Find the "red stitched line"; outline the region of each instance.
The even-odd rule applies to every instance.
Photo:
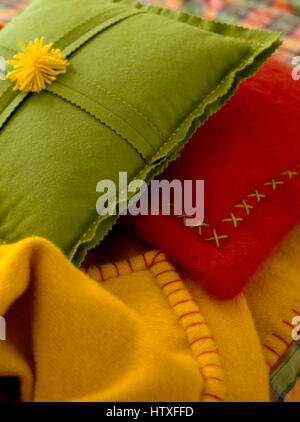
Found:
[[[222,382],[224,382],[224,380],[217,377],[205,377],[203,378],[207,381],[208,380],[214,380]]]
[[[191,299],[185,299],[187,300],[182,300],[178,302],[171,306],[173,307],[173,308],[181,304],[183,304],[189,302],[195,302]]]
[[[188,344],[191,346],[197,342],[200,341],[209,339],[213,340],[213,337],[211,336],[203,336],[205,337],[201,337],[197,338]]]
[[[156,258],[164,252],[158,251],[153,258],[149,267],[150,268],[154,265]]]
[[[273,353],[278,357],[280,358],[280,354],[278,353],[273,349],[269,346],[265,344],[263,344],[263,346]]]
[[[114,266],[116,270],[117,277],[121,276],[120,275],[120,272],[117,264],[115,263],[113,263]]]
[[[206,354],[211,354],[215,353],[213,354],[218,354],[218,351],[216,350],[208,350],[210,351],[205,351],[200,353],[196,355],[196,359],[197,358]]]
[[[151,268],[156,265],[161,263],[168,262],[170,262],[166,259],[162,259],[164,260],[156,261],[153,265],[152,263],[151,267],[148,268]]]
[[[104,277],[103,272],[101,266],[99,266],[97,267],[100,274],[101,279],[102,283],[104,281]]]
[[[134,272],[134,270],[131,263],[129,259],[126,260],[131,271],[132,272]]]
[[[180,315],[178,319],[180,320],[189,315],[196,314],[200,314],[200,311],[192,311],[188,312],[184,314]]]
[[[208,367],[216,367],[222,369],[224,368],[221,366],[222,365],[212,363],[208,363],[204,365],[203,364],[202,369]]]
[[[155,275],[155,279],[156,278],[166,273],[170,272],[174,272],[174,270],[172,269],[168,269],[170,270],[166,270],[162,271]]]
[[[292,310],[295,314],[300,316],[300,313],[293,309]]]
[[[142,254],[143,258],[146,268],[148,268],[148,264],[144,253]]]
[[[184,318],[191,315],[201,315],[200,310],[194,310],[181,314],[177,316],[179,322]],[[191,303],[191,302],[195,303],[193,298],[189,298],[180,300],[173,304],[169,302],[173,309],[180,304]],[[206,321],[197,321],[187,325],[183,324],[183,327],[187,333],[187,329],[195,326],[204,324],[207,325]],[[171,290],[166,296],[168,299],[171,295],[181,291],[188,291],[185,287],[181,286]],[[190,346],[191,346],[198,341],[203,340],[213,340],[213,336],[204,336],[195,339],[194,341],[190,342]],[[196,359],[205,354],[219,354],[218,349],[214,350],[210,350],[200,353],[195,357]],[[209,377],[204,377],[205,381],[209,382],[210,381],[224,382],[221,378],[212,376],[211,377],[207,376]],[[183,283],[179,278],[175,280],[171,280],[161,285],[161,289],[163,289],[170,284],[178,282]],[[173,273],[174,269],[162,271],[155,275],[155,278],[157,278],[161,275],[172,271]],[[218,396],[209,393],[205,394],[219,401],[225,401]],[[220,363],[219,365],[215,364],[216,365],[210,365],[221,368]],[[167,260],[162,260],[163,263]],[[216,347],[214,344],[212,347]],[[204,367],[208,365],[202,366]]]
[[[224,402],[224,400],[216,395],[209,393],[204,393],[203,396],[206,396],[214,398],[219,401]]]
[[[294,326],[290,323],[284,320],[282,320],[282,322],[291,328],[294,328]]]
[[[280,336],[278,334],[274,333],[272,333],[272,335],[280,340],[287,346],[289,346],[289,343]]]
[[[175,279],[177,280],[174,280],[167,282],[161,286],[161,289],[163,289],[169,285],[176,282],[181,282],[181,280],[179,279]]]
[[[282,354],[283,355],[280,355],[275,364],[272,366],[271,371],[277,366],[279,361],[284,357],[290,348],[291,346],[294,342],[294,340],[292,340],[289,345],[286,349]]]
[[[179,288],[172,291],[166,295],[166,298],[169,298],[171,295],[176,293],[180,291],[186,290],[186,288],[184,287],[180,288]]]
[[[206,325],[208,324],[204,321],[199,322],[201,321],[193,323],[192,323],[187,326],[186,327],[185,329],[187,330],[188,329],[198,325]]]

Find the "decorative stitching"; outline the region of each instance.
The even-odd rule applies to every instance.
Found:
[[[101,278],[102,283],[104,281],[104,277],[103,272],[101,268],[101,266],[96,267],[98,268]]]
[[[173,270],[172,269],[168,269],[163,271],[162,271],[154,276],[156,277],[156,278],[166,273],[173,272]]]
[[[134,111],[147,121],[157,134],[159,136],[159,140],[163,138],[163,136],[159,129],[143,112],[139,110],[130,103],[103,87],[97,83],[97,84],[87,78],[81,74],[70,69],[68,69],[68,73],[73,73],[79,76],[84,80],[93,85],[100,90],[101,90],[111,97],[114,98],[126,106]],[[151,144],[149,145],[153,148]]]
[[[218,350],[207,350],[209,351],[204,351],[199,353],[196,357],[198,357],[208,354],[219,354]]]
[[[258,203],[260,202],[261,198],[265,198],[267,196],[263,194],[258,194],[260,193],[256,190],[255,189],[254,194],[249,194],[248,197],[254,197],[256,198]]]
[[[116,276],[119,277],[120,275],[120,271],[118,265],[115,263],[113,264],[116,270]]]
[[[212,363],[208,363],[203,366],[204,367],[215,367],[222,368],[222,366],[220,366],[217,364]]]
[[[178,288],[170,292],[166,295],[167,298],[171,296],[173,294],[177,293],[177,292],[185,290],[185,288]]]
[[[270,373],[276,368],[279,362],[285,355],[288,351],[294,342],[294,340],[293,340],[289,342],[289,341],[278,334],[273,332],[272,337],[276,338],[280,343],[285,345],[285,350],[282,352],[277,351],[274,346],[273,344],[271,348],[271,346],[265,343],[263,346],[271,355],[276,357],[276,359],[273,365],[267,360],[265,361],[267,365],[268,365],[270,369]],[[281,320],[283,321],[281,322],[290,328],[293,329],[294,327],[291,323],[285,320]],[[295,314],[300,315],[300,313],[294,309],[290,310]],[[290,338],[289,336],[288,339]]]
[[[126,275],[133,271],[150,270],[158,284],[170,306],[176,314],[179,323],[185,331],[188,344],[192,351],[194,357],[197,361],[205,382],[204,389],[202,396],[202,401],[224,401],[225,393],[224,370],[220,360],[220,355],[214,339],[209,328],[193,298],[183,283],[179,278],[174,268],[166,258],[162,252],[157,252],[153,251],[142,254],[129,261],[128,259],[117,264],[105,264],[99,267],[102,275],[100,280],[98,279],[99,271],[95,273],[93,265],[87,269],[88,275],[96,281],[103,281],[116,277],[116,268],[119,268],[119,275]],[[173,290],[173,283],[178,283],[178,288]]]
[[[71,71],[74,75],[78,75],[87,82],[91,84],[104,92],[111,97],[116,99],[127,107],[130,108],[136,112],[147,121],[154,130],[161,140],[162,135],[157,126],[144,114],[129,103],[99,85],[92,82],[82,75],[80,75],[76,72],[69,69],[69,74]],[[144,161],[143,154],[127,139],[115,130],[107,123],[103,121],[97,116],[92,112],[87,110],[86,107],[80,104],[76,101],[70,100],[67,96],[57,92],[54,87],[45,90],[71,103],[92,116],[114,132],[131,145],[139,154]],[[123,13],[119,13],[113,17],[107,18],[103,23],[97,23],[78,38],[79,39],[83,37],[87,34],[92,30],[100,26],[101,28],[105,23],[118,19],[116,23],[120,23],[123,19],[127,19],[131,17],[146,12],[139,10]],[[87,24],[91,21],[95,20],[103,14],[102,12],[86,20],[73,28],[54,41],[55,46],[58,43],[71,33],[78,29],[80,27]],[[17,50],[13,50],[7,47],[2,46],[7,50],[12,52],[17,53]],[[148,140],[144,138],[146,143],[151,147],[152,151],[154,148]],[[66,54],[69,56],[73,51]],[[72,42],[66,47],[67,49]],[[76,42],[77,40],[73,41]]]
[[[169,281],[162,285],[161,288],[163,289],[168,286],[174,283],[177,283],[182,281],[178,279],[175,280]]]
[[[180,320],[184,319],[186,317],[197,314],[201,315],[200,312],[201,311],[196,310],[194,311],[190,311],[180,315],[178,318]]]
[[[213,340],[215,339],[211,336],[203,336],[205,337],[201,337],[197,338],[188,344],[190,344],[190,346],[191,346],[196,343],[196,342],[205,340],[209,339]]]
[[[186,329],[192,328],[198,325],[206,325],[208,324],[204,321],[202,321],[198,322],[192,323],[186,326]]]
[[[173,309],[174,308],[177,306],[190,302],[195,302],[191,299],[183,299],[185,300],[181,300],[172,305]]]
[[[277,353],[276,351],[269,347],[267,346],[269,345],[264,345],[266,349],[270,351],[273,355],[275,354],[277,358],[274,364],[272,365],[268,362],[266,360],[266,362],[270,368],[270,373],[276,368],[279,362],[285,355],[288,351],[294,342],[295,341],[291,341],[286,348],[282,354]],[[270,350],[271,349],[273,350]]]
[[[80,36],[63,49],[64,50],[77,41],[77,42],[92,31],[96,29],[100,26],[102,31],[117,23],[121,22],[123,20],[142,13],[146,13],[145,11],[134,11],[123,13],[119,13],[111,18],[106,18],[106,27],[104,24],[105,21],[101,23],[96,23],[93,27],[88,29]],[[53,42],[55,45],[70,33],[76,30],[80,27],[87,24],[102,15],[103,15],[103,10],[102,12],[86,20],[75,26]],[[19,101],[10,112],[6,119],[1,123],[0,128],[5,124],[7,120],[25,98],[31,94],[26,92],[22,97],[19,93],[16,97],[15,95],[9,105],[13,104],[13,100],[19,97]],[[94,113],[88,112],[85,107],[81,106],[75,101],[72,103],[84,111],[103,123]],[[79,48],[89,40],[94,35],[90,35],[88,39],[83,39],[82,44],[78,45],[73,51],[65,53],[65,51],[62,52],[67,56],[68,56]],[[45,91],[53,93],[63,99],[71,102],[73,102],[69,99],[62,95],[58,95],[57,92],[51,91],[50,88]],[[17,50],[13,50],[8,47],[0,46],[4,48],[9,51],[18,52]],[[128,142],[132,145],[129,141],[119,134],[118,134],[122,139]],[[118,132],[108,125],[105,125],[108,127],[116,133]],[[144,159],[139,151],[134,147],[141,157]],[[113,21],[117,18],[117,22]],[[103,24],[105,28],[102,28]]]
[[[202,232],[202,227],[210,227],[210,225],[205,223],[199,223],[190,227],[193,228],[198,227],[198,233],[201,237],[203,233]]]
[[[244,208],[247,215],[251,214],[250,213],[250,209],[251,209],[255,208],[251,205],[247,204],[245,200],[243,200],[241,204],[236,204],[235,207],[237,207]]]
[[[74,105],[97,120],[98,121],[113,132],[134,149],[139,155],[141,159],[145,162],[145,159],[143,155],[130,140],[130,138],[126,138],[117,130],[108,123],[103,120],[105,119],[102,119],[92,111],[87,109],[82,103],[74,99],[75,98],[71,99],[66,95],[59,90],[56,89],[59,84],[60,86],[59,79],[56,84],[51,85],[45,89],[45,91],[62,99],[69,103]],[[86,233],[82,237],[86,237],[87,233]],[[64,87],[66,86],[64,85],[60,85]]]
[[[234,37],[225,35],[227,36],[225,37],[235,38],[240,41],[241,41],[251,44],[255,44],[261,47],[264,47],[264,43],[255,41],[256,40],[249,40],[244,38],[238,37]]]
[[[158,261],[151,265],[151,268],[156,265],[164,262],[170,262],[167,260],[162,260]]]
[[[261,188],[260,193],[256,188],[253,193],[247,195],[247,198],[250,198],[249,201],[255,201],[250,204],[244,200],[234,206],[234,208],[238,208],[242,209],[245,213],[244,217],[239,216],[237,217],[233,212],[229,213],[230,218],[224,218],[220,221],[223,223],[232,223],[232,226],[235,230],[238,229],[239,225],[238,223],[242,223],[250,214],[250,210],[255,209],[255,205],[259,204],[264,199],[268,197],[268,187],[272,189],[271,193],[277,191],[277,187],[282,185],[291,180],[295,177],[299,176],[300,173],[291,168],[284,171],[279,174],[288,178],[289,179],[285,182],[281,180],[277,180],[273,179],[269,182],[264,183],[265,188]],[[225,240],[230,237],[232,233],[227,234],[219,236],[217,233],[216,229],[209,224],[205,223],[200,223],[190,227],[192,229],[197,228],[199,236],[203,236],[203,228],[205,228],[206,236],[212,235],[203,239],[206,241],[213,241],[214,239],[217,248],[221,248],[222,244],[219,240]],[[300,167],[300,164],[296,164],[295,168],[296,167]],[[183,217],[187,217],[184,214]]]
[[[209,397],[221,402],[224,402],[224,399],[220,398],[219,396],[208,393],[204,393],[204,396]]]
[[[272,337],[273,336],[281,341],[287,346],[289,346],[289,343],[285,340],[279,335],[275,333],[272,333]]]
[[[271,347],[268,345],[264,344],[262,345],[278,357],[280,358],[280,354],[277,352]]]
[[[230,218],[224,219],[223,218],[222,222],[232,222],[235,229],[236,228],[238,227],[237,223],[240,221],[243,221],[243,218],[239,218],[237,217],[232,213],[230,213]]]
[[[285,172],[280,173],[280,175],[286,175],[290,178],[288,179],[292,179],[294,175],[299,175],[299,173],[298,172],[294,172],[289,170],[285,170],[287,171]]]
[[[155,263],[158,256],[164,254],[160,251],[158,251],[154,256],[150,264],[149,268],[151,268],[154,264]]]
[[[148,264],[145,257],[145,256],[144,252],[142,255],[145,265],[146,268],[148,268]]]
[[[285,183],[282,181],[277,181],[273,179],[271,180],[273,181],[264,183],[265,186],[269,186],[268,185],[272,186],[273,191],[275,191],[277,187],[277,185],[281,185]]]
[[[176,279],[176,272],[170,263],[163,263],[153,268],[154,276],[161,288],[170,305],[176,313],[178,320],[185,330],[189,344],[195,357],[198,361],[206,383],[202,397],[203,401],[212,401],[210,400],[224,401],[225,390],[223,369],[220,360],[219,352],[217,348],[213,337],[202,315],[190,293],[185,287],[181,280],[177,280],[178,287],[175,291],[169,284],[169,279],[166,283],[166,277],[172,277]]]
[[[131,263],[129,259],[126,260],[127,262],[131,272],[134,272],[134,270]]]
[[[213,237],[207,238],[205,238],[205,241],[208,241],[215,240],[216,244],[217,247],[220,248],[220,244],[219,240],[228,238],[230,236],[226,235],[219,235],[221,236],[217,235],[215,228],[214,230],[213,228]]]
[[[282,320],[282,322],[291,328],[294,328],[294,326],[290,323],[288,321]]]

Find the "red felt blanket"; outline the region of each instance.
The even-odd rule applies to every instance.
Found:
[[[222,109],[199,128],[183,151],[181,157],[170,165],[162,177],[169,179],[203,179],[205,183],[205,213],[204,224],[200,227],[191,228],[184,225],[184,220],[175,216],[151,216],[123,217],[123,223],[154,246],[163,250],[177,263],[184,267],[217,298],[228,299],[238,294],[264,258],[282,237],[300,219],[300,137],[299,133],[300,115],[300,81],[294,81],[291,76],[291,69],[285,65],[271,60],[253,77],[242,84],[235,95]]]

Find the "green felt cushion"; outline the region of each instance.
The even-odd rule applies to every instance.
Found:
[[[39,94],[30,94],[12,90],[11,81],[0,81],[0,240],[9,243],[33,235],[42,236],[54,242],[77,265],[82,261],[87,250],[101,241],[116,221],[116,216],[98,216],[96,210],[97,193],[96,186],[101,179],[110,179],[118,183],[119,171],[127,171],[130,180],[134,177],[148,181],[162,171],[170,160],[175,159],[179,151],[194,131],[232,95],[239,82],[254,73],[263,62],[279,45],[279,35],[271,32],[252,30],[209,21],[186,14],[127,1],[95,0],[35,0],[28,7],[0,32],[0,54],[10,60],[19,48],[17,44],[20,39],[26,44],[37,37],[45,36],[46,42],[51,42],[67,56],[70,62],[67,73],[59,76],[53,84]]]

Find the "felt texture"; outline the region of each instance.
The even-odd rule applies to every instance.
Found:
[[[251,279],[245,290],[245,296],[257,327],[264,350],[266,361],[271,371],[276,368],[281,359],[295,343],[291,333],[300,323],[293,324],[293,319],[300,315],[300,277],[299,273],[300,263],[300,225],[298,224],[289,235],[285,237],[280,245],[276,247],[272,253],[272,258],[263,262],[256,273]],[[295,368],[291,365],[291,371],[293,368],[299,377],[299,356]]]
[[[299,303],[300,226],[298,225],[255,273],[245,292],[228,301],[220,301],[213,299],[183,271],[176,274],[163,253],[147,252],[147,247],[120,231],[115,231],[97,248],[89,252],[81,272],[65,259],[60,251],[47,241],[35,238],[0,247],[0,314],[5,316],[7,324],[7,340],[0,343],[0,372],[3,388],[8,377],[17,376],[20,381],[21,399],[25,401],[84,401],[88,400],[103,401],[196,401],[203,400],[209,380],[209,388],[220,388],[218,381],[203,379],[225,377],[221,393],[225,401],[269,401],[268,372],[276,369],[280,359],[264,345],[269,346],[283,356],[290,350],[284,342],[290,342],[292,328],[282,321],[291,322]],[[193,299],[210,333],[201,331],[203,337],[212,337],[219,354],[201,355],[207,359],[218,359],[221,363],[221,369],[216,361],[207,360],[196,362],[189,336],[200,335],[192,328],[185,330],[200,314],[188,316],[184,327],[179,320],[180,312],[186,312],[187,303],[176,306],[186,288]],[[203,352],[212,338],[199,341]],[[161,288],[175,277],[180,281]],[[172,271],[155,277],[167,269]],[[200,324],[201,330],[205,330],[205,324]]]
[[[169,401],[173,402],[206,401],[269,401],[268,375],[257,333],[245,299],[242,295],[230,302],[220,302],[212,299],[199,288],[195,302],[178,275],[163,253],[152,251],[133,256],[124,261],[88,268],[85,273],[74,267],[52,243],[39,238],[31,238],[17,243],[0,247],[0,314],[6,317],[7,340],[0,343],[0,377],[19,377],[22,401],[106,401],[110,402],[137,401]],[[175,284],[170,282],[175,279],[178,291],[174,293]]]
[[[274,249],[268,258],[264,260],[250,280],[243,294],[260,340],[261,347],[270,377],[272,400],[284,400],[299,401],[299,394],[296,389],[290,390],[299,378],[300,355],[299,350],[299,341],[295,342],[292,337],[292,332],[297,326],[292,324],[294,316],[300,315],[299,305],[300,301],[300,279],[299,275],[300,259],[300,225],[298,224]],[[232,307],[234,302],[239,308],[240,295],[229,301],[208,300],[203,288],[188,275],[186,270],[176,266],[179,275],[190,292],[210,327],[218,344],[224,365],[226,384],[226,398],[233,397],[237,400],[237,390],[241,391],[240,400],[243,396],[243,379],[240,365],[242,361],[247,365],[246,357],[251,365],[252,359],[252,346],[253,338],[244,341],[243,335],[240,331],[238,314],[231,314],[226,311]],[[96,280],[100,280],[100,274],[99,269],[105,264],[114,260],[131,259],[135,256],[147,251],[148,247],[124,231],[112,231],[106,240],[98,247],[88,252],[83,268],[96,267],[90,273]],[[255,390],[257,382],[255,372],[246,376]],[[224,325],[219,323],[219,317],[230,326],[230,330],[224,329]],[[234,361],[227,365],[228,359],[230,355],[234,356]],[[235,355],[236,346],[240,350],[239,355]],[[246,336],[249,327],[242,329]],[[176,285],[172,285],[176,291]],[[248,388],[248,398],[250,393]]]
[[[52,241],[77,265],[82,261],[88,249],[98,244],[112,227],[118,216],[97,216],[95,208],[98,197],[96,186],[100,180],[109,179],[118,184],[119,171],[127,171],[129,180],[136,178],[148,181],[163,170],[188,140],[197,127],[226,102],[242,80],[253,74],[280,43],[278,34],[241,28],[209,21],[183,13],[126,1],[35,0],[0,32],[0,54],[10,60],[18,50],[17,44],[19,40],[26,44],[37,37],[45,36],[45,43],[52,42],[70,62],[67,73],[59,76],[55,82],[39,94],[13,92],[10,80],[0,83],[0,143],[1,147],[0,166],[0,238],[2,243],[10,243],[37,234]]]
[[[174,261],[188,270],[198,282],[202,283],[209,292],[219,299],[229,299],[239,293],[262,261],[271,250],[300,218],[300,146],[297,135],[300,103],[300,86],[291,77],[291,68],[270,59],[256,75],[243,83],[230,101],[202,127],[197,131],[176,162],[172,163],[162,177],[170,180],[177,179],[205,180],[204,222],[203,226],[191,228],[184,225],[184,219],[173,216],[142,216],[123,218],[123,224],[137,233],[151,244],[165,251]],[[217,241],[215,236],[224,236]]]

